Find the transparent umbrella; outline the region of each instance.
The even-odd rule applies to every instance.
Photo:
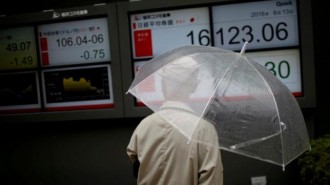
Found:
[[[240,53],[208,46],[182,46],[166,52],[150,60],[140,67],[128,91],[152,110],[158,113],[187,137],[188,141],[195,141],[220,147],[221,149],[282,166],[284,171],[286,165],[310,148],[308,133],[301,110],[295,98],[286,86],[265,68],[248,57],[244,55],[244,48]],[[218,133],[219,143],[208,143],[208,141],[202,141],[195,137],[197,129],[205,123],[211,123]],[[183,114],[193,114],[195,118],[190,120]],[[174,105],[183,104],[186,106],[166,106],[170,102]]]

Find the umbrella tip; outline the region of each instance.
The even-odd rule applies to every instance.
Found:
[[[248,43],[249,42],[245,41],[241,50],[240,54],[244,54]]]

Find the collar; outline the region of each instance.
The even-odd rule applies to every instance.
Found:
[[[176,101],[167,101],[161,106],[160,110],[169,109],[182,110],[188,112],[195,113],[188,104],[182,102]]]

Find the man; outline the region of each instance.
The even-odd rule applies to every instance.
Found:
[[[188,105],[189,100],[189,95],[197,85],[196,81],[191,81],[191,77],[198,74],[198,64],[191,58],[187,57],[183,57],[166,65],[161,73],[162,79],[162,87],[164,94],[166,100],[159,111],[143,119],[135,130],[127,147],[127,153],[131,161],[138,167],[137,180],[138,185],[223,185],[223,168],[221,158],[220,150],[218,146],[218,137],[213,125],[195,115],[193,110]],[[181,69],[185,69],[184,74]],[[183,128],[186,132],[181,132]],[[172,120],[170,124],[168,120]]]

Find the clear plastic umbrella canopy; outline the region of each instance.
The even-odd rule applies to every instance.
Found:
[[[310,148],[308,133],[301,110],[295,98],[286,86],[265,68],[243,54],[218,48],[205,46],[182,46],[166,52],[148,61],[140,67],[128,91],[152,110],[158,113],[187,137],[188,141],[195,141],[220,147],[221,149],[275,164],[283,167]],[[207,123],[211,123],[218,134],[219,143],[209,143],[195,137],[197,129]],[[186,114],[194,115],[187,118]],[[165,106],[169,103],[173,106]]]

